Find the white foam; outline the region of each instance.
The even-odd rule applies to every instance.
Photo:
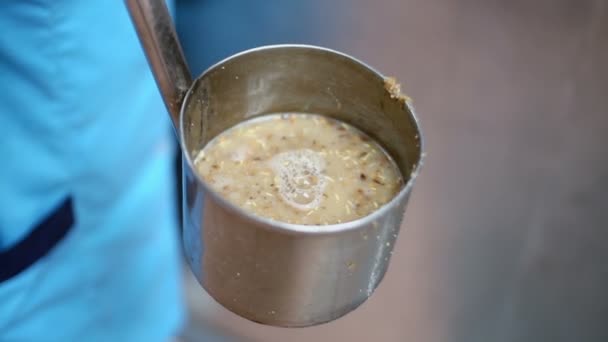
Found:
[[[300,149],[285,152],[275,155],[270,161],[271,167],[279,179],[277,184],[281,198],[289,205],[299,210],[306,211],[316,209],[320,204],[326,183],[323,173],[325,166],[325,161],[321,155],[314,151],[309,149]]]

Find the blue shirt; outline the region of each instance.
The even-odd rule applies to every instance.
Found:
[[[0,341],[40,341],[164,341],[176,332],[182,319],[181,290],[173,201],[172,168],[174,141],[165,109],[122,1],[82,1],[78,0],[34,1],[11,0],[0,3],[0,171],[0,251],[10,248],[26,236],[42,218],[68,196],[73,199],[75,223],[68,235],[45,256],[23,272],[0,284]]]

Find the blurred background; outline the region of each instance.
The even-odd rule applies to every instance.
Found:
[[[185,268],[190,319],[182,334],[183,341],[422,341],[427,342],[608,341],[608,121],[608,2],[601,0],[375,0],[300,1],[178,0],[176,15],[179,33],[193,73],[197,75],[210,65],[240,50],[273,43],[313,43],[346,52],[397,78],[413,99],[426,140],[427,158],[411,198],[389,271],[377,291],[362,307],[339,320],[313,328],[289,329],[267,327],[238,318],[208,298]]]

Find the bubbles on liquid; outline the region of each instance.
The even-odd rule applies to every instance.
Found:
[[[270,160],[270,165],[278,178],[278,188],[281,198],[289,205],[298,210],[307,211],[315,209],[319,206],[325,189],[326,183],[323,173],[325,166],[325,161],[322,156],[316,152],[309,149],[301,149],[284,152],[276,155]]]

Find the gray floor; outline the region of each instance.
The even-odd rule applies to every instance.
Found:
[[[505,0],[501,1],[463,0],[340,1],[346,6],[337,12],[320,11],[319,17],[332,27],[332,34],[314,41],[352,54],[401,80],[405,90],[413,99],[427,140],[428,158],[412,196],[389,273],[375,295],[361,308],[340,320],[319,327],[292,330],[265,327],[239,319],[212,303],[212,324],[255,341],[391,341],[458,342],[569,341],[608,342],[608,110],[608,2],[601,0]]]

